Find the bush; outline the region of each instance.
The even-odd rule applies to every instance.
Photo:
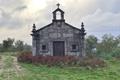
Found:
[[[112,50],[112,56],[114,57],[118,57],[119,56],[120,58],[120,48],[116,48],[113,52]]]
[[[39,64],[46,65],[50,67],[51,66],[61,66],[59,67],[68,66],[81,66],[88,67],[88,66],[93,68],[98,67],[104,67],[105,66],[105,62],[101,59],[94,57],[84,57],[82,58],[78,56],[67,56],[69,55],[63,56],[48,56],[50,55],[45,56],[41,55],[37,56],[32,56],[32,53],[30,52],[24,52],[19,55],[18,56],[18,60],[19,62],[23,62],[32,63],[38,65]]]
[[[81,66],[92,67],[90,68],[102,67],[106,66],[106,65],[105,61],[99,58],[95,57],[84,57],[84,58],[79,60],[79,65]]]
[[[73,56],[45,56],[39,55],[41,56],[34,56],[32,59],[32,63],[38,64],[39,63],[45,65],[47,64],[49,66],[56,66],[57,65],[58,66],[65,65],[63,66],[68,65],[72,65],[73,62],[77,61],[77,57]]]
[[[32,53],[30,52],[21,52],[23,53],[19,53],[17,56],[17,60],[20,62],[24,62],[31,63],[32,61]]]
[[[115,57],[116,59],[116,57],[120,57],[120,48],[116,48],[111,51],[112,52],[107,53],[103,51],[104,52],[100,51],[102,52],[96,52],[98,53],[94,54],[95,56],[103,59],[109,60]],[[93,54],[93,53],[92,52],[92,54]]]

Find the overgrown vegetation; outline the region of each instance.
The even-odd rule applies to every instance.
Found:
[[[112,58],[108,60],[105,60],[105,61],[107,64],[107,66],[102,68],[97,68],[91,69],[84,67],[77,67],[73,66],[61,67],[63,68],[54,66],[49,67],[45,65],[35,65],[27,63],[19,63],[17,64],[21,66],[20,67],[21,71],[17,70],[15,67],[14,60],[12,60],[14,56],[10,55],[7,54],[9,53],[5,53],[4,55],[0,55],[3,57],[0,59],[0,61],[2,61],[3,68],[2,66],[0,69],[0,80],[119,80],[120,78],[120,60],[115,58]],[[12,66],[8,66],[8,64],[9,62],[9,65],[13,65]],[[7,67],[7,68],[5,67],[6,65]],[[4,53],[0,53],[2,54]],[[1,62],[0,63],[1,66]]]
[[[106,59],[111,59],[109,58],[120,56],[120,35],[116,37],[113,36],[109,34],[105,34],[100,41],[99,39],[98,41],[98,38],[92,35],[88,36],[86,39],[86,49],[87,55],[94,55],[94,56]]]
[[[83,66],[89,68],[103,67],[106,66],[106,63],[104,62],[105,61],[99,58],[95,57],[91,56],[93,57],[89,57],[85,56],[87,57],[72,56],[48,56],[50,55],[46,56],[41,56],[43,55],[36,56],[32,56],[32,54],[31,53],[23,52],[25,53],[20,53],[22,54],[18,55],[18,61],[21,62],[30,63],[38,65],[41,64],[42,65],[46,65],[50,67],[53,66],[63,67],[70,66],[78,67]]]
[[[28,70],[30,75],[31,76],[24,76],[28,78],[25,80],[31,79],[29,80],[35,79],[33,78],[40,80],[44,80],[42,79],[47,80],[119,80],[120,78],[120,66],[119,68],[120,64],[120,61],[116,60],[107,60],[107,62],[109,66],[103,68],[91,69],[86,69],[86,67],[63,67],[65,68],[53,67],[55,66],[51,67],[44,66],[42,65],[38,66],[30,64],[26,64],[22,63],[21,66]],[[33,77],[34,75],[34,78]]]
[[[16,52],[27,51],[31,51],[31,46],[27,44],[20,40],[15,41],[15,39],[9,38],[7,40],[3,40],[3,41],[0,45],[0,52]]]

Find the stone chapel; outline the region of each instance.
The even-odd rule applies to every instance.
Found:
[[[64,11],[59,8],[60,4],[57,4],[57,9],[53,11],[53,16],[52,23],[49,24],[37,30],[36,31],[36,26],[37,25],[33,24],[32,37],[32,52],[33,56],[42,55],[59,56],[71,55],[80,56],[85,56],[85,35],[86,35],[83,22],[81,23],[81,27],[79,28],[77,28],[73,26],[68,23],[67,24],[64,18]]]

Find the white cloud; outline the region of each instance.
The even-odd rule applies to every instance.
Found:
[[[31,27],[25,25],[24,27],[17,29],[1,28],[0,31],[0,38],[1,36],[0,41],[1,43],[3,39],[4,40],[8,38],[8,37],[13,38],[15,38],[15,40],[22,40],[26,43],[32,44],[31,43],[31,34],[30,36],[31,32]]]
[[[107,12],[103,12],[101,9],[97,9],[95,13],[91,15],[88,15],[83,18],[83,20],[87,25],[88,30],[90,30],[97,31],[95,30],[100,31],[101,31],[105,29],[111,30],[110,29],[114,30],[115,29],[119,29],[120,31],[120,22],[119,24],[120,17],[120,13]]]
[[[85,16],[83,19],[84,23],[85,21],[86,26],[85,27],[87,30],[88,35],[94,35],[98,37],[99,38],[100,38],[105,34],[111,34],[115,36],[116,36],[120,35],[120,21],[119,23],[120,19],[120,13],[109,12],[105,12],[100,9],[97,9],[95,13],[90,15]]]
[[[102,35],[105,33],[111,33],[114,35],[120,34],[120,11],[120,0],[8,0],[0,0],[0,38],[1,36],[0,42],[8,37],[12,37],[18,39],[23,40],[26,42],[31,44],[31,38],[29,34],[31,33],[32,25],[34,23],[36,23],[37,27],[38,28],[39,28],[51,22],[52,20],[52,12],[55,8],[56,10],[56,3],[61,3],[61,5],[60,7],[65,11],[65,15],[66,21],[67,22],[74,25],[79,28],[80,28],[81,22],[84,21],[86,30],[88,34],[93,34]]]

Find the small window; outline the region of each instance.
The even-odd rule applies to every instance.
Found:
[[[77,48],[77,46],[76,45],[72,45],[72,50],[76,50]]]
[[[46,45],[42,45],[42,50],[46,50],[47,49]]]

